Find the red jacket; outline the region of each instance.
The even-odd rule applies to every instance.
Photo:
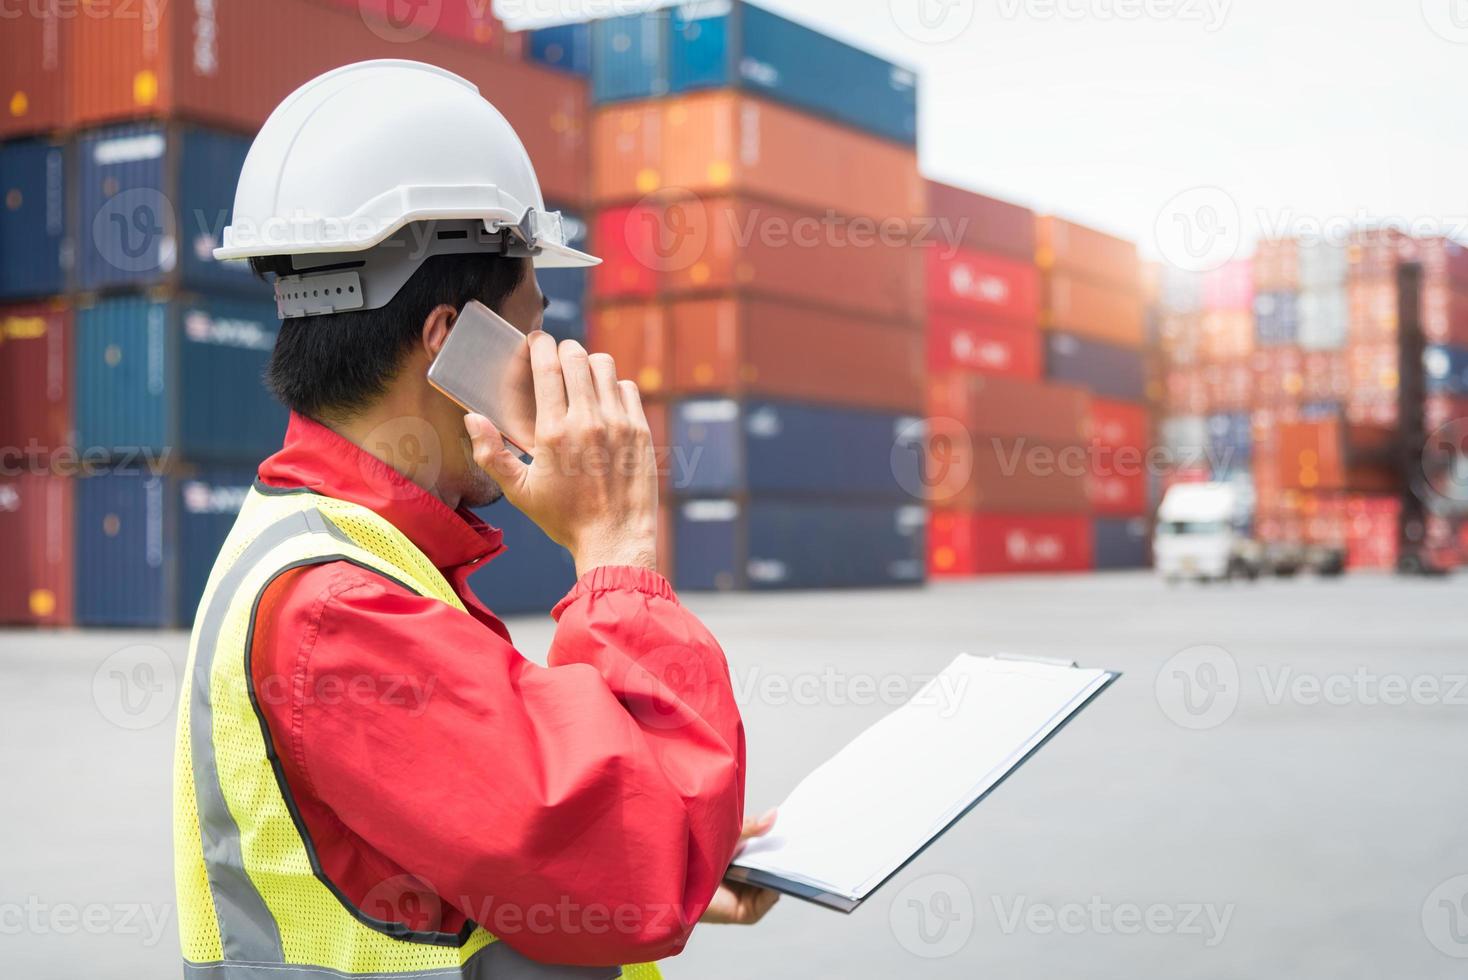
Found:
[[[743,809],[744,736],[721,649],[661,576],[649,570],[607,566],[586,574],[552,613],[559,623],[545,668],[528,661],[513,646],[507,629],[466,587],[468,575],[502,552],[501,535],[467,511],[455,511],[322,425],[293,416],[283,449],[260,466],[259,478],[271,487],[302,487],[369,507],[402,531],[442,571],[469,610],[468,615],[344,561],[303,568],[279,577],[259,603],[251,659],[253,681],[287,788],[315,850],[320,874],[368,916],[454,934],[471,918],[532,959],[591,966],[648,961],[679,953],[722,877],[737,844]]]

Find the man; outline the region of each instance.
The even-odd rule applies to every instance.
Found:
[[[466,81],[428,66],[395,61],[348,66],[306,84],[273,113],[251,148],[219,258],[243,258],[272,274],[283,324],[267,380],[293,413],[283,449],[267,461],[216,566],[196,620],[175,755],[175,861],[186,976],[227,980],[329,976],[604,977],[681,951],[696,921],[754,923],[773,905],[773,893],[720,883],[740,837],[769,830],[771,817],[742,826],[744,739],[721,649],[654,569],[657,490],[650,435],[636,385],[617,379],[611,359],[539,332],[544,304],[532,266],[595,263],[560,240],[558,215],[547,213],[529,159],[508,124]],[[465,303],[479,300],[528,333],[538,412],[533,462],[509,452],[491,420],[464,413],[425,378]],[[466,587],[467,576],[502,550],[500,535],[469,512],[504,496],[574,555],[579,582],[554,611],[559,624],[545,669],[520,657],[503,625]],[[626,976],[657,976],[654,966],[637,966]]]

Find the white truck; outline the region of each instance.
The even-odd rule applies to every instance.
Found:
[[[1217,581],[1241,577],[1254,580],[1265,570],[1264,548],[1248,534],[1252,507],[1237,486],[1226,483],[1177,484],[1167,491],[1159,508],[1154,541],[1154,561],[1158,574],[1171,583],[1184,580]]]

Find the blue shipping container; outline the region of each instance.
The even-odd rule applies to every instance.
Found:
[[[148,124],[111,127],[84,134],[77,142],[80,217],[78,287],[87,290],[169,284],[195,289],[268,297],[270,291],[243,262],[218,262],[212,255],[231,216],[236,186],[251,140],[247,137],[190,126]]]
[[[1427,349],[1424,355],[1424,363],[1427,379],[1427,387],[1432,392],[1459,395],[1468,395],[1468,349],[1444,346],[1432,346]]]
[[[687,462],[675,479],[674,492],[707,497],[748,493],[810,494],[830,498],[858,498],[900,501],[913,499],[909,488],[919,488],[922,431],[918,419],[886,413],[758,400],[709,399],[680,402],[673,409],[671,442],[679,459]]]
[[[1255,300],[1256,335],[1259,345],[1264,347],[1294,345],[1298,340],[1299,322],[1298,295],[1293,292],[1260,293]]]
[[[536,277],[548,302],[544,316],[544,330],[558,339],[573,339],[584,343],[586,339],[586,299],[589,269],[581,268],[539,270]],[[562,210],[563,228],[569,245],[580,250],[586,250],[588,241],[588,223],[575,213]]]
[[[915,145],[917,133],[917,86],[915,73],[751,4],[726,0],[710,0],[700,3],[686,3],[672,9],[668,24],[666,79],[670,92],[679,93],[711,88],[738,87],[907,145]]]
[[[593,102],[600,103],[634,100],[665,95],[668,90],[666,71],[669,18],[666,10],[654,10],[643,13],[593,21],[591,25],[591,89]]]
[[[1093,340],[1070,333],[1057,331],[1047,333],[1046,344],[1047,377],[1052,380],[1087,388],[1095,395],[1115,400],[1138,402],[1146,401],[1145,369],[1142,355],[1136,350]]]
[[[69,259],[66,205],[66,152],[61,145],[45,139],[28,139],[0,143],[0,299],[38,298],[66,290]]]
[[[576,582],[575,564],[570,553],[552,541],[531,520],[504,499],[495,504],[474,512],[482,519],[501,530],[506,551],[471,576],[469,583],[476,596],[496,615],[547,613],[569,592]]]
[[[1252,451],[1252,419],[1248,412],[1216,413],[1208,418],[1210,460],[1216,473],[1234,472],[1247,467]]]
[[[704,591],[877,587],[920,584],[926,577],[926,511],[922,506],[834,501],[801,501],[757,498],[743,502],[732,500],[692,500],[678,506],[675,521],[675,577],[679,590]]]
[[[590,75],[592,59],[590,23],[580,22],[536,29],[530,32],[530,56],[533,61],[584,77]]]
[[[75,412],[79,447],[112,451],[146,450],[158,454],[168,451],[190,460],[255,462],[280,447],[288,414],[264,387],[263,375],[279,328],[273,303],[252,300],[186,297],[169,301],[139,296],[112,297],[78,310],[74,350]]]
[[[1151,565],[1148,520],[1140,518],[1129,519],[1096,519],[1093,523],[1095,568],[1099,570],[1116,570],[1145,568]]]
[[[1300,415],[1302,420],[1307,422],[1316,421],[1327,421],[1340,418],[1343,412],[1342,403],[1337,401],[1317,401],[1305,403],[1301,408]]]
[[[141,466],[84,478],[78,482],[76,620],[83,626],[189,627],[218,553],[232,527],[255,475],[254,468],[238,466],[204,467],[189,476],[161,475]]]

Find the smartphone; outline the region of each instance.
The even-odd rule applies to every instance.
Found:
[[[526,455],[534,455],[536,406],[527,335],[478,301],[470,301],[459,314],[448,337],[427,373],[431,384],[466,410],[485,416],[496,425],[506,441]]]

